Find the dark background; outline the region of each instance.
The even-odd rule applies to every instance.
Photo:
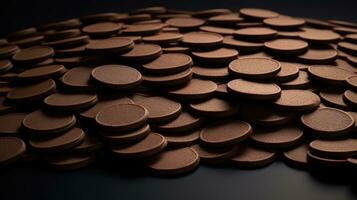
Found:
[[[357,199],[357,177],[353,170],[342,171],[320,170],[306,171],[293,168],[286,165],[280,159],[271,165],[265,168],[254,170],[244,170],[227,167],[216,168],[201,166],[193,173],[183,176],[167,178],[151,176],[142,169],[134,166],[125,166],[121,163],[105,160],[100,160],[88,168],[71,172],[56,172],[48,170],[41,166],[34,165],[16,166],[12,168],[0,171],[0,200],[51,199],[157,199],[202,199],[206,200],[229,199],[243,200],[250,199],[299,200],[303,199],[334,200]],[[164,5],[172,9],[196,10],[214,8],[226,8],[237,10],[242,7],[258,7],[271,9],[284,14],[301,17],[308,17],[324,19],[336,19],[357,22],[357,0],[311,0],[307,1],[297,0],[226,0],[212,1],[204,0],[196,1],[192,0],[186,1],[169,0],[165,1],[123,0],[119,1],[109,0],[96,1],[92,0],[64,0],[60,1],[18,0],[2,1],[0,7],[0,34],[5,34],[9,32],[49,22],[101,12],[115,11],[122,12],[142,7],[157,5]]]

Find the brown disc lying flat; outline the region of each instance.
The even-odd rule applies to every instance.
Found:
[[[156,156],[146,163],[146,166],[152,171],[159,174],[167,175],[180,174],[189,172],[195,169],[198,165],[200,160],[198,154],[191,148],[188,147],[184,148],[164,151]]]
[[[339,40],[340,39],[340,35],[332,31],[319,31],[316,30],[312,31],[306,31],[299,34],[299,36],[300,38],[312,43],[319,43],[319,44],[335,42]]]
[[[176,27],[182,30],[190,30],[195,29],[204,24],[205,22],[204,20],[196,18],[172,18],[168,20],[167,19],[166,23],[173,27]]]
[[[192,66],[193,61],[191,57],[187,55],[183,54],[175,53],[170,53],[166,54],[162,54],[161,56],[154,60],[150,62],[143,65],[143,68],[150,73],[163,74],[170,74],[180,72],[185,70]]]
[[[143,41],[145,42],[159,44],[166,44],[174,42],[178,42],[182,40],[183,36],[182,34],[173,32],[162,32],[155,35],[143,37]]]
[[[105,141],[115,144],[124,144],[132,142],[137,142],[141,140],[150,134],[151,130],[150,125],[146,124],[141,127],[138,128],[138,129],[126,131],[114,131],[110,132],[106,131],[104,132],[102,131],[99,133],[102,139]]]
[[[76,119],[74,115],[62,115],[51,113],[45,112],[41,110],[37,110],[27,115],[23,120],[22,124],[26,129],[32,133],[40,135],[45,135],[57,133],[66,131],[73,127],[76,122]]]
[[[261,40],[272,39],[277,35],[277,31],[274,30],[269,28],[261,27],[247,27],[249,28],[245,28],[239,29],[235,31],[235,35],[239,38],[254,40]]]
[[[165,136],[166,139],[168,143],[168,147],[175,147],[173,148],[181,147],[185,147],[190,146],[196,143],[199,139],[200,130],[195,130],[191,131],[188,131],[174,134],[166,135]]]
[[[237,143],[244,140],[250,136],[252,132],[252,127],[247,123],[243,121],[235,120],[232,120],[228,121],[223,121],[209,125],[203,129],[202,130],[200,134],[200,138],[203,143],[208,146],[212,147],[216,147],[229,146]]]
[[[235,30],[231,28],[227,28],[212,26],[202,26],[199,28],[202,32],[203,31],[209,32],[216,33],[223,35],[233,35],[235,31]]]
[[[78,128],[74,128],[70,130],[62,134],[63,135],[56,136],[52,138],[38,138],[34,137],[29,140],[29,145],[34,149],[37,151],[48,152],[53,152],[66,150],[71,148],[79,144],[84,140],[85,134],[82,129]]]
[[[278,108],[289,111],[307,111],[315,109],[319,106],[320,102],[321,102],[319,96],[312,92],[307,90],[296,90],[290,89],[292,90],[282,90],[281,93],[280,97],[274,102],[274,105]]]
[[[92,68],[86,67],[76,67],[69,70],[63,75],[61,80],[64,85],[68,88],[72,89],[73,90],[77,90],[81,91],[86,90],[86,91],[95,89],[95,86],[90,83],[90,77],[92,70]]]
[[[301,116],[301,121],[305,127],[308,130],[327,137],[331,136],[337,136],[345,134],[350,132],[354,128],[355,122],[351,115],[341,110],[333,108],[320,108],[311,113],[305,114]]]
[[[337,58],[338,54],[336,50],[332,48],[320,48],[322,49],[316,48],[310,48],[306,53],[299,55],[298,56],[298,57],[301,61],[313,64],[324,64],[333,62],[336,58]]]
[[[217,84],[211,81],[202,80],[198,79],[192,79],[188,84],[183,87],[178,89],[174,89],[169,91],[169,94],[176,98],[182,99],[184,100],[197,99],[211,97],[217,88]]]
[[[139,36],[151,35],[155,34],[161,31],[163,27],[163,24],[161,23],[153,23],[149,24],[135,24],[127,26],[126,28],[121,31],[123,35],[141,35]]]
[[[297,63],[287,62],[285,62],[279,61],[281,65],[281,69],[276,75],[274,78],[275,82],[287,82],[293,80],[297,78],[299,74],[299,68]]]
[[[62,65],[56,64],[52,65],[49,65],[35,68],[27,70],[19,74],[18,77],[21,80],[43,80],[51,78],[56,78],[62,74],[66,72],[66,68]]]
[[[73,170],[82,168],[87,166],[92,163],[95,159],[95,154],[91,155],[66,155],[53,157],[49,159],[47,159],[47,161],[51,168],[58,170]]]
[[[265,24],[272,27],[273,28],[281,30],[291,30],[296,29],[305,24],[305,21],[302,19],[293,18],[287,17],[275,17],[273,18],[268,18],[263,20],[264,24]]]
[[[353,75],[348,77],[347,76],[346,81],[352,89],[357,90],[357,75]]]
[[[164,87],[177,86],[181,86],[188,83],[192,78],[192,71],[189,67],[188,69],[181,72],[176,73],[172,74],[154,74],[156,75],[143,74],[143,84],[153,87]]]
[[[229,92],[244,98],[250,99],[263,100],[275,99],[279,97],[281,92],[281,90],[279,86],[275,84],[271,83],[262,83],[249,81],[241,79],[236,79],[231,81],[227,84],[228,90]]]
[[[99,99],[99,102],[98,102],[92,107],[78,114],[82,117],[86,119],[94,120],[95,117],[100,110],[108,106],[119,104],[129,104],[134,102],[130,99],[126,97],[117,97],[119,98],[115,98]]]
[[[162,50],[160,46],[159,45],[151,44],[136,44],[133,49],[128,52],[125,53],[120,55],[119,58],[122,60],[130,62],[143,62],[152,60],[158,57],[162,54]]]
[[[320,96],[322,101],[325,105],[343,110],[349,111],[352,110],[352,109],[346,101],[344,97],[344,92],[346,91],[342,88],[325,87],[327,88],[322,88],[319,93],[319,97]]]
[[[146,121],[149,115],[148,111],[144,107],[134,104],[118,104],[110,106],[104,108],[99,111],[96,116],[95,119],[97,123],[102,129],[110,131],[119,131],[132,130],[138,128],[143,125]]]
[[[12,163],[19,159],[25,152],[26,150],[26,146],[24,142],[20,139],[16,137],[0,137],[0,166],[4,166]]]
[[[277,155],[275,152],[273,152],[261,149],[251,146],[247,144],[243,144],[237,151],[236,154],[231,157],[230,160],[233,165],[238,167],[251,168],[256,168],[265,166],[271,163],[276,159]]]
[[[157,96],[148,96],[137,94],[139,95],[134,95],[132,98],[135,104],[140,105],[144,107],[148,110],[149,114],[148,119],[150,123],[163,123],[171,120],[175,118],[181,113],[181,108],[182,110],[181,104],[172,100],[163,97]]]
[[[17,87],[7,93],[6,97],[10,100],[16,102],[20,102],[18,103],[24,102],[40,100],[42,99],[53,92],[56,88],[56,83],[51,79],[44,81],[30,85],[28,85]]]
[[[197,52],[192,52],[192,54],[196,60],[204,62],[217,63],[226,63],[236,59],[238,55],[238,51],[234,49],[223,48],[219,48],[211,51]]]
[[[129,89],[135,87],[140,84],[142,80],[142,76],[140,72],[137,70],[133,68],[127,66],[121,65],[103,65],[93,69],[91,73],[91,78],[98,84],[102,86],[114,89]]]
[[[345,79],[352,75],[353,75],[353,73],[349,71],[345,70],[341,68],[336,67],[324,66],[311,66],[308,68],[308,72],[311,77],[317,80],[327,84],[336,85],[344,85],[345,83]]]
[[[94,36],[109,36],[115,33],[117,33],[122,26],[123,25],[115,23],[109,22],[102,22],[100,23],[92,24],[84,27],[82,30],[85,33]]]
[[[13,59],[15,62],[23,64],[24,63],[34,63],[43,61],[53,56],[54,55],[54,51],[51,47],[41,46],[37,46],[39,47],[34,47],[20,50],[20,51],[13,56]]]
[[[166,139],[161,135],[156,133],[150,133],[150,134],[140,141],[136,143],[120,146],[116,146],[112,147],[112,152],[116,155],[123,157],[133,158],[146,157],[151,156],[160,152],[166,147],[167,143]]]
[[[344,92],[344,96],[343,97],[346,102],[353,107],[356,107],[357,105],[357,93],[355,91],[351,90],[348,90]]]
[[[243,78],[258,79],[269,78],[273,77],[279,72],[281,68],[281,64],[277,61],[272,59],[264,58],[244,58],[240,59],[237,59],[233,61],[229,64],[229,69],[232,74]]]
[[[237,150],[238,146],[234,146],[222,148],[209,148],[202,146],[198,144],[196,144],[191,147],[192,148],[198,153],[198,154],[202,163],[209,164],[218,164],[223,162],[230,158]]]
[[[270,51],[273,53],[280,54],[299,54],[305,52],[308,48],[308,43],[302,40],[292,39],[276,39],[276,40],[265,42],[265,47]]]
[[[308,145],[306,144],[302,144],[298,146],[288,150],[283,153],[283,158],[290,164],[299,167],[305,167],[303,168],[309,167],[309,164],[307,160]]]
[[[226,67],[206,67],[205,65],[199,66],[198,67],[197,65],[192,67],[192,71],[193,71],[195,77],[197,77],[201,79],[205,79],[215,81],[222,81],[227,80],[227,79],[229,75],[228,68]]]
[[[282,126],[284,127],[274,128],[262,128],[254,129],[253,133],[250,138],[258,145],[262,147],[271,148],[287,148],[297,144],[303,140],[303,131],[292,125]]]
[[[206,101],[197,103],[192,103],[189,105],[190,107],[193,111],[201,116],[212,117],[226,117],[231,116],[237,113],[239,106],[237,103],[226,101],[222,99],[217,98],[213,98]]]
[[[279,87],[281,87],[283,89],[304,89],[310,86],[311,85],[311,81],[310,80],[307,72],[303,71],[300,70],[297,78],[296,78],[292,80],[287,82],[279,83]]]
[[[103,39],[97,40],[92,40],[87,44],[86,49],[89,52],[95,54],[99,54],[118,53],[122,53],[126,52],[130,50],[134,47],[134,43],[131,39],[127,38],[118,38],[114,37],[114,38]]]
[[[309,145],[309,152],[317,156],[332,158],[342,158],[353,157],[357,155],[357,140],[355,139],[344,139],[340,140],[316,140],[312,141]]]
[[[26,115],[25,113],[11,113],[4,115],[0,115],[0,136],[17,136],[20,132],[19,133],[20,129],[23,120]]]
[[[179,116],[175,119],[169,122],[155,126],[155,130],[159,132],[166,133],[175,133],[182,132],[186,131],[191,130],[197,127],[202,123],[203,119],[199,117],[190,114],[190,113],[183,111],[182,111]]]
[[[240,15],[243,17],[251,18],[256,19],[260,19],[260,20],[264,19],[269,18],[279,17],[279,13],[277,13],[273,11],[265,9],[255,8],[241,8],[239,11]]]
[[[188,46],[193,47],[209,47],[216,46],[222,43],[223,42],[223,38],[220,34],[205,32],[192,32],[184,34],[182,41],[182,43]]]
[[[44,102],[47,107],[56,110],[69,110],[73,111],[74,110],[78,110],[89,107],[93,105],[98,101],[97,96],[96,94],[84,93],[73,94],[71,93],[54,93],[44,99]]]

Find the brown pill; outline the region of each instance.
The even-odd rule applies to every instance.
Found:
[[[68,88],[74,90],[82,91],[84,90],[86,91],[95,89],[95,86],[90,83],[90,78],[92,70],[92,68],[86,67],[82,66],[84,67],[76,67],[69,70],[63,75],[61,80],[64,85]]]
[[[222,24],[229,25],[233,25],[237,23],[238,22],[242,22],[243,20],[243,18],[239,17],[240,16],[236,13],[226,13],[228,14],[223,14],[210,17],[208,20],[209,24],[215,24],[219,25]]]
[[[328,88],[322,88],[319,93],[319,97],[320,96],[323,103],[328,106],[338,108],[343,110],[347,110],[348,111],[353,109],[347,104],[345,99],[344,98],[344,94],[345,90],[342,88],[332,88],[326,87]]]
[[[303,131],[293,125],[287,125],[282,127],[276,128],[258,128],[254,129],[253,133],[250,138],[258,145],[262,147],[271,148],[288,148],[293,146],[303,141]]]
[[[293,89],[289,90],[282,90],[280,96],[274,103],[275,106],[280,109],[290,111],[307,111],[315,109],[319,106],[320,102],[321,102],[319,96],[312,92],[307,90],[296,90]]]
[[[340,39],[340,35],[332,31],[313,30],[310,31],[306,31],[299,34],[299,37],[304,40],[313,43],[323,44],[326,43],[330,43],[338,41]]]
[[[151,36],[147,36],[143,37],[143,41],[149,43],[162,44],[166,44],[178,42],[182,40],[183,36],[182,34],[173,32],[162,32]]]
[[[48,108],[56,110],[72,110],[70,111],[78,110],[89,107],[93,105],[98,101],[97,96],[96,94],[84,93],[80,93],[76,94],[72,93],[55,93],[45,98],[44,101],[45,104]]]
[[[171,121],[166,123],[155,126],[155,130],[159,132],[160,133],[175,133],[182,132],[194,129],[198,127],[202,123],[203,119],[199,117],[192,115],[188,112],[182,111],[178,117]]]
[[[341,110],[333,108],[327,108],[322,108],[315,110],[315,111],[301,116],[301,121],[307,130],[311,131],[311,132],[319,134],[319,135],[328,137],[339,136],[350,132],[354,128],[355,122],[351,115]]]
[[[176,27],[182,30],[192,30],[197,28],[205,23],[205,21],[201,19],[195,18],[171,18],[166,21],[166,23],[173,27]]]
[[[189,67],[188,69],[181,72],[176,73],[172,74],[157,74],[155,75],[143,74],[143,84],[154,87],[161,87],[178,86],[183,85],[189,82],[192,78],[192,71]]]
[[[188,46],[193,47],[211,47],[216,46],[222,43],[223,41],[223,37],[219,34],[215,33],[203,32],[192,32],[184,34],[182,41],[182,43]]]
[[[277,153],[266,150],[257,148],[253,146],[246,144],[242,144],[240,148],[238,148],[237,152],[230,159],[231,162],[234,166],[246,168],[257,168],[262,167],[268,165],[274,161],[277,157]]]
[[[148,135],[143,139],[136,143],[119,146],[116,146],[112,147],[112,152],[116,155],[121,157],[132,158],[139,158],[151,156],[156,154],[160,152],[166,147],[167,143],[166,139],[162,135],[155,133],[151,133]]]
[[[345,79],[354,74],[351,72],[337,67],[325,66],[311,66],[308,68],[308,72],[311,77],[326,84],[337,85],[342,85],[346,84]]]
[[[0,136],[15,136],[19,135],[20,128],[23,120],[26,115],[27,114],[21,113],[8,113],[10,114],[2,115],[0,117]]]
[[[87,166],[92,163],[95,159],[95,154],[89,155],[68,155],[67,153],[67,155],[52,157],[49,159],[47,159],[47,161],[51,168],[58,170],[74,170],[82,168]]]
[[[287,17],[275,17],[273,18],[268,18],[263,20],[263,23],[275,29],[284,30],[291,30],[296,29],[304,25],[305,23],[306,22],[302,19]]]
[[[343,158],[352,157],[357,155],[357,140],[355,139],[344,139],[340,140],[316,140],[312,141],[309,145],[309,152],[317,156],[332,158]]]
[[[256,79],[261,79],[274,77],[280,70],[281,68],[281,64],[277,61],[272,59],[266,58],[240,58],[242,59],[237,59],[233,61],[229,64],[229,69],[230,73],[239,77],[245,78]]]
[[[26,150],[26,146],[24,142],[20,139],[16,137],[0,137],[0,166],[5,166],[14,162],[18,160],[24,154]]]
[[[192,131],[188,131],[175,134],[165,135],[165,137],[168,143],[168,146],[171,147],[175,148],[180,147],[186,147],[195,144],[199,139],[200,130],[193,130]]]
[[[196,103],[192,103],[189,105],[193,112],[194,112],[201,116],[210,117],[226,117],[231,116],[237,113],[239,108],[239,104],[228,101],[218,98],[213,98],[206,101]]]
[[[187,173],[195,169],[199,164],[200,160],[198,154],[191,148],[187,147],[185,148],[184,148],[169,150],[164,151],[151,159],[151,160],[146,163],[146,166],[152,171],[159,174],[166,175],[171,175],[178,174]]]
[[[279,13],[277,13],[273,11],[265,9],[255,8],[241,8],[239,11],[240,15],[243,17],[258,19],[263,20],[261,19],[270,18],[279,17]]]
[[[82,129],[76,127],[58,136],[54,136],[53,138],[35,138],[37,137],[30,138],[29,143],[30,146],[37,151],[46,152],[56,152],[66,150],[71,148],[79,144],[84,140],[85,134]]]
[[[307,159],[308,145],[304,143],[286,151],[284,151],[283,156],[284,160],[288,163],[292,165],[297,167],[301,167],[305,168],[310,166]]]
[[[143,65],[143,69],[150,73],[161,74],[171,74],[180,72],[186,70],[192,66],[193,62],[191,57],[187,55],[178,53],[168,53],[166,54],[162,54],[161,56],[154,60],[150,62]]]
[[[249,81],[241,79],[234,79],[227,84],[228,91],[231,93],[247,99],[264,100],[276,99],[276,98],[280,97],[281,91],[280,87],[278,85],[271,83],[262,83]]]
[[[133,49],[130,50],[130,51],[123,54],[119,56],[119,58],[125,61],[132,62],[143,62],[152,60],[158,57],[162,54],[162,50],[160,46],[159,45],[151,44],[136,44]]]
[[[338,54],[336,50],[332,48],[310,48],[307,52],[301,55],[298,55],[298,57],[301,61],[313,64],[325,64],[333,62],[337,58]]]
[[[217,88],[217,84],[211,81],[196,79],[192,79],[189,83],[181,88],[170,90],[169,89],[169,94],[174,97],[180,99],[186,100],[199,99],[211,97]]]
[[[41,135],[46,135],[53,134],[61,132],[64,132],[70,129],[75,125],[76,121],[76,117],[73,115],[64,115],[52,113],[45,112],[41,110],[37,110],[27,115],[23,120],[22,125],[30,132],[34,134]]]
[[[44,98],[48,95],[52,93],[56,88],[56,83],[51,79],[44,81],[30,85],[28,85],[16,87],[12,90],[7,93],[6,97],[10,100],[16,102],[20,102],[18,103],[24,102],[40,100]]]
[[[244,28],[236,30],[235,32],[235,36],[238,38],[254,40],[263,40],[272,39],[276,37],[277,33],[278,32],[274,30],[269,28],[261,27],[247,27],[249,28]]]
[[[202,163],[209,164],[218,164],[223,162],[230,158],[233,154],[234,155],[237,150],[238,146],[234,146],[222,148],[209,148],[202,146],[198,144],[196,144],[191,147],[192,148],[198,153],[198,154]]]
[[[147,121],[149,114],[147,110],[143,107],[139,105],[133,104],[118,104],[116,105],[109,106],[100,110],[96,116],[95,119],[97,123],[103,130],[114,131],[119,131],[132,130],[140,127]]]
[[[92,40],[88,43],[86,47],[85,47],[88,52],[95,54],[101,54],[118,53],[122,53],[126,52],[130,50],[134,47],[134,43],[131,39],[127,38],[118,38],[114,37],[112,38],[104,39]]]
[[[275,81],[278,82],[287,82],[293,80],[298,77],[299,73],[299,68],[297,63],[287,62],[285,62],[279,61],[281,65],[281,69],[278,73],[274,78]]]
[[[121,65],[105,65],[94,68],[91,73],[91,76],[96,83],[102,86],[107,87],[113,89],[128,89],[133,88],[137,86],[141,83],[142,79],[142,77],[141,73],[137,70],[133,68],[127,66]]]
[[[117,33],[122,26],[122,24],[115,23],[111,22],[102,22],[100,23],[92,24],[84,27],[82,30],[83,32],[92,36],[109,36],[113,34]]]
[[[93,120],[94,120],[95,117],[100,110],[108,106],[119,104],[129,104],[134,102],[130,99],[126,97],[120,97],[120,96],[116,98],[102,98],[104,99],[99,98],[99,102],[98,102],[92,107],[78,114],[82,117],[86,119]]]
[[[182,107],[180,103],[163,97],[157,96],[149,96],[143,95],[137,94],[139,95],[135,95],[131,98],[135,104],[140,105],[144,107],[148,110],[149,114],[148,119],[150,123],[163,123],[172,120],[178,116],[181,112]]]
[[[104,141],[106,141],[115,144],[124,144],[128,143],[137,142],[141,140],[151,133],[151,129],[149,124],[146,124],[141,127],[138,128],[138,129],[126,131],[109,131],[111,132],[105,131],[106,132],[101,131],[98,133]]]
[[[302,40],[292,39],[275,39],[277,40],[269,41],[264,43],[266,48],[273,53],[278,54],[300,54],[304,52],[308,49],[308,43]]]
[[[252,132],[252,127],[247,122],[236,120],[231,120],[229,121],[223,121],[209,125],[203,129],[202,130],[200,134],[200,138],[202,142],[206,145],[210,147],[216,147],[229,146],[237,143],[244,140],[250,136]]]
[[[31,69],[29,69],[19,74],[18,77],[21,80],[43,80],[51,78],[56,78],[66,72],[66,68],[62,65],[56,64],[52,65],[48,65]]]
[[[234,49],[223,48],[219,48],[211,51],[197,52],[192,52],[193,57],[197,60],[202,62],[217,63],[226,63],[231,61],[237,59],[238,53],[238,51]]]
[[[18,63],[22,64],[25,63],[34,63],[43,61],[53,56],[54,55],[54,51],[51,47],[43,46],[37,46],[39,47],[34,47],[20,50],[20,51],[13,56],[13,60]]]

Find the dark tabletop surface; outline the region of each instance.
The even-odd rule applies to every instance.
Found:
[[[110,161],[101,159],[88,168],[69,172],[58,172],[49,170],[36,164],[19,165],[0,171],[0,200],[17,199],[84,199],[88,200],[95,199],[203,199],[234,199],[238,200],[249,199],[299,200],[304,199],[312,200],[317,199],[326,200],[335,199],[340,200],[357,199],[357,175],[352,171],[300,170],[288,166],[279,159],[271,165],[262,169],[250,170],[245,170],[228,167],[221,167],[217,168],[202,166],[192,173],[182,176],[166,178],[149,175],[145,170],[134,166],[123,166],[123,163]],[[287,15],[325,19],[336,19],[357,22],[357,0],[311,0],[307,1],[295,0],[245,0],[231,0],[211,1],[207,0],[195,1],[160,0],[156,1],[132,0],[86,0],[41,1],[37,0],[4,0],[0,7],[0,34],[5,34],[15,30],[38,25],[43,23],[81,16],[98,12],[115,11],[120,12],[147,6],[164,5],[172,9],[187,9],[194,10],[214,8],[226,8],[237,10],[242,7],[259,7],[271,9]]]

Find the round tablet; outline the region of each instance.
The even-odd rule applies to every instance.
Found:
[[[87,34],[93,36],[109,36],[118,32],[122,26],[122,24],[115,23],[111,22],[103,22],[99,23],[93,24],[83,27],[82,31]]]
[[[284,30],[291,30],[296,29],[305,24],[305,20],[301,19],[294,18],[288,17],[275,17],[273,18],[268,18],[263,20],[263,23],[275,29]]]
[[[23,120],[26,115],[25,113],[11,113],[4,115],[0,115],[0,122],[1,126],[0,127],[0,136],[15,136],[19,135],[20,132],[19,131]]]
[[[274,104],[277,108],[288,111],[310,111],[316,109],[319,105],[321,101],[319,96],[312,92],[307,90],[298,90],[293,89],[289,90],[282,90],[281,93],[280,97],[274,102]]]
[[[223,38],[220,34],[205,32],[192,32],[184,34],[182,41],[182,43],[188,46],[193,47],[211,47],[216,46],[222,43],[223,42]]]
[[[94,68],[91,73],[91,78],[98,84],[102,86],[114,89],[129,89],[133,88],[137,86],[141,83],[142,79],[142,77],[141,73],[137,70],[133,68],[127,66],[121,65],[105,65]]]
[[[357,90],[357,75],[352,75],[348,77],[347,76],[346,81],[352,89]]]
[[[154,127],[155,130],[160,133],[175,133],[182,132],[194,129],[201,125],[203,120],[202,118],[192,115],[190,113],[183,111],[182,111],[178,117],[171,121],[163,124],[158,125]]]
[[[314,48],[310,48],[307,52],[301,55],[298,55],[298,57],[301,61],[313,64],[325,64],[333,62],[336,58],[337,58],[338,54],[336,50],[331,48],[320,48],[322,49]]]
[[[223,44],[229,47],[234,48],[240,51],[258,51],[263,49],[264,47],[264,43],[255,41],[251,41],[241,40],[237,39],[232,36],[225,36],[223,40]]]
[[[356,107],[357,105],[357,93],[355,91],[351,90],[348,90],[344,92],[344,96],[343,96],[345,101],[350,105],[353,107]]]
[[[12,163],[19,159],[25,152],[26,150],[26,146],[24,142],[20,139],[16,137],[0,137],[0,166],[4,166]]]
[[[100,110],[96,116],[95,119],[97,123],[103,130],[114,131],[119,131],[132,130],[140,127],[147,121],[149,113],[145,108],[139,105],[133,104],[119,104],[115,105],[109,106]]]
[[[183,35],[179,33],[173,32],[162,32],[155,35],[149,36],[147,36],[143,37],[143,41],[148,43],[163,44],[175,43],[181,41],[183,37]]]
[[[110,106],[118,104],[129,104],[134,102],[130,99],[126,97],[119,97],[117,98],[111,98],[103,99],[99,98],[99,102],[98,102],[92,107],[78,114],[85,119],[94,120],[95,117],[100,110],[108,106]]]
[[[229,75],[228,67],[207,67],[204,65],[198,66],[196,65],[192,67],[193,75],[201,79],[205,79],[215,81],[224,81],[228,79]]]
[[[250,138],[251,138],[254,143],[262,147],[271,148],[288,148],[293,146],[297,144],[303,140],[303,131],[297,128],[296,126],[292,125],[282,126],[284,127],[274,128],[260,128],[254,129],[253,133]]]
[[[298,77],[299,73],[299,68],[297,63],[285,62],[279,61],[281,65],[281,69],[278,73],[274,78],[275,81],[278,82],[285,82],[293,80]]]
[[[277,36],[277,31],[274,30],[269,28],[261,27],[247,27],[249,28],[244,28],[236,30],[234,34],[238,37],[243,39],[260,40],[265,40],[272,39]]]
[[[82,168],[87,166],[93,162],[95,158],[95,154],[89,155],[74,155],[66,154],[62,156],[51,157],[50,159],[47,160],[47,161],[51,168],[58,170],[73,170]]]
[[[320,92],[319,91],[319,95],[324,104],[328,106],[338,108],[344,110],[352,110],[352,108],[347,104],[345,99],[344,98],[344,94],[345,90],[343,88],[339,88],[327,87],[326,88],[322,88]]]
[[[188,84],[180,88],[176,89],[169,90],[168,93],[175,98],[186,100],[199,99],[211,97],[217,88],[217,84],[211,81],[196,79],[192,79]]]
[[[122,53],[126,52],[130,50],[134,47],[134,41],[128,38],[119,38],[113,37],[113,38],[93,40],[90,41],[85,48],[88,52],[98,54],[120,53]]]
[[[32,84],[33,85],[28,85],[16,87],[12,90],[8,92],[6,96],[8,100],[19,102],[19,103],[24,102],[39,100],[43,99],[44,98],[53,92],[56,88],[56,83],[51,79],[44,81]]]
[[[275,76],[280,70],[281,68],[281,64],[277,61],[272,59],[266,58],[240,58],[242,59],[237,59],[233,61],[229,64],[229,71],[234,75],[244,78],[258,79],[271,78]]]
[[[200,130],[192,130],[192,131],[188,131],[180,133],[175,134],[165,135],[165,137],[168,143],[168,147],[174,147],[172,148],[182,147],[186,147],[195,144],[199,139]]]
[[[309,145],[309,152],[317,156],[332,158],[343,158],[352,157],[357,155],[357,140],[348,138],[349,139],[335,140],[316,140],[312,141]]]
[[[271,83],[262,83],[249,81],[241,79],[237,79],[230,81],[227,85],[228,91],[233,94],[237,95],[241,97],[249,99],[262,100],[271,100],[276,99],[280,96],[281,90],[279,86],[275,84]]]
[[[305,114],[301,116],[301,121],[307,130],[325,137],[342,135],[348,133],[353,130],[355,123],[353,117],[349,114],[341,110],[333,108],[325,107],[327,108],[321,108],[314,111],[310,113]]]
[[[231,61],[237,59],[238,55],[238,51],[234,49],[223,48],[219,48],[214,50],[209,51],[197,52],[192,52],[192,54],[197,61],[213,63],[226,63]]]
[[[32,133],[40,135],[44,135],[53,134],[61,132],[64,132],[70,129],[75,125],[76,121],[76,117],[73,115],[64,115],[52,113],[45,112],[41,110],[37,110],[29,114],[23,119],[22,124],[26,129]]]
[[[123,54],[118,57],[124,61],[133,62],[143,62],[152,60],[158,57],[162,54],[162,50],[160,46],[159,45],[151,44],[136,44],[133,49],[130,50],[130,51]]]
[[[29,69],[19,74],[18,77],[21,80],[43,80],[51,78],[56,78],[62,74],[65,73],[66,69],[63,65],[57,64],[53,64],[55,65],[48,65],[31,69]]]
[[[34,63],[43,61],[53,56],[54,55],[54,51],[51,47],[43,46],[36,46],[38,47],[34,47],[20,50],[20,51],[13,56],[13,60],[16,62],[21,64],[26,63]]]
[[[237,150],[238,146],[234,146],[222,148],[209,148],[202,146],[198,144],[196,144],[191,147],[191,148],[195,150],[198,154],[202,163],[209,164],[218,164],[223,162],[230,158]]]
[[[269,106],[262,104],[255,104],[249,103],[247,104],[243,104],[240,109],[239,112],[243,118],[253,124],[260,126],[276,126],[285,124],[290,121],[295,117],[294,113],[281,111],[273,108]]]
[[[34,137],[29,139],[29,145],[34,149],[37,151],[46,152],[56,152],[66,150],[71,148],[79,144],[84,140],[85,134],[82,129],[76,127],[58,136],[55,136],[51,138],[38,138]]]
[[[56,110],[69,110],[71,111],[78,110],[89,107],[93,105],[98,101],[97,96],[96,94],[84,93],[80,93],[76,94],[72,93],[55,93],[45,98],[44,101],[45,104],[48,108]]]
[[[141,140],[151,133],[151,129],[149,124],[146,124],[141,127],[137,129],[133,130],[125,131],[116,131],[110,132],[106,131],[104,132],[102,131],[99,133],[102,139],[113,144],[125,144],[130,143],[137,142]]]
[[[278,54],[300,54],[304,52],[308,49],[308,43],[302,40],[292,39],[275,39],[277,40],[269,41],[264,43],[266,48],[273,53]]]
[[[188,18],[172,18],[167,20],[166,23],[173,27],[176,27],[180,29],[181,30],[190,30],[197,29],[197,28],[205,23],[205,21],[201,19],[196,18],[192,18],[186,17]]]
[[[332,31],[325,31],[316,30],[312,31],[305,31],[299,34],[299,37],[304,40],[313,43],[323,44],[335,42],[339,40],[341,36],[338,34]]]
[[[156,154],[160,152],[166,147],[167,143],[166,139],[162,135],[155,133],[150,133],[150,134],[140,141],[136,143],[119,146],[113,146],[112,148],[112,152],[116,155],[121,157],[132,158],[139,158],[151,156]]]
[[[268,18],[272,18],[279,17],[279,13],[277,13],[273,11],[265,9],[255,8],[241,8],[239,11],[240,15],[243,17],[258,19],[262,20],[263,19]]]
[[[92,68],[86,67],[76,67],[69,70],[63,75],[61,80],[62,82],[66,87],[67,88],[74,90],[86,91],[95,89],[95,86],[90,83],[90,78],[92,70]]]
[[[310,82],[309,76],[307,72],[303,71],[300,70],[298,75],[299,76],[294,79],[290,81],[281,83],[279,83],[279,87],[282,89],[304,89],[310,86],[311,84],[311,80]]]
[[[6,72],[10,71],[13,67],[12,63],[10,62],[12,61],[6,60],[0,60],[0,74],[6,73]]]
[[[304,143],[303,144],[288,150],[283,152],[283,157],[286,162],[290,164],[298,167],[302,167],[304,168],[309,167],[309,164],[307,159],[308,145]]]
[[[152,35],[157,33],[161,31],[163,27],[163,24],[161,23],[153,23],[151,24],[137,24],[129,25],[124,29],[120,32],[124,35],[138,35],[142,36],[147,35]]]
[[[252,127],[247,122],[236,120],[232,120],[228,121],[222,121],[217,123],[211,124],[207,126],[203,129],[202,130],[200,134],[200,139],[203,143],[205,145],[211,147],[221,147],[228,146],[239,143],[240,142],[244,140],[250,136],[252,132]]]
[[[146,163],[146,166],[152,171],[159,174],[166,175],[180,174],[189,172],[195,169],[199,164],[200,159],[198,155],[192,148],[186,147],[187,148],[183,148],[163,151]]]
[[[194,103],[192,103],[189,105],[193,112],[194,112],[201,116],[210,117],[226,117],[231,116],[237,113],[239,108],[239,104],[231,102],[218,98],[213,98],[206,101]]]
[[[170,74],[180,72],[186,70],[192,66],[193,62],[191,57],[187,55],[179,53],[168,53],[166,54],[162,54],[161,56],[154,60],[150,62],[143,65],[143,69],[150,73],[163,74]]]
[[[153,87],[160,87],[175,86],[179,86],[187,83],[191,80],[192,76],[192,71],[189,67],[188,69],[181,72],[176,73],[172,74],[154,74],[156,75],[143,74],[143,84]]]
[[[354,74],[354,73],[351,72],[343,69],[341,68],[329,66],[311,66],[308,68],[308,72],[311,77],[326,84],[337,85],[343,85],[347,82],[344,80],[350,76]]]
[[[251,168],[257,168],[265,166],[271,163],[276,159],[278,154],[267,150],[259,149],[255,147],[245,144],[244,144],[237,150],[236,154],[231,157],[230,160],[232,164],[238,167]]]
[[[228,14],[223,14],[210,17],[208,20],[209,24],[213,24],[218,25],[222,24],[227,25],[234,25],[238,22],[242,22],[244,19],[241,17],[239,17],[238,13],[226,13]]]

